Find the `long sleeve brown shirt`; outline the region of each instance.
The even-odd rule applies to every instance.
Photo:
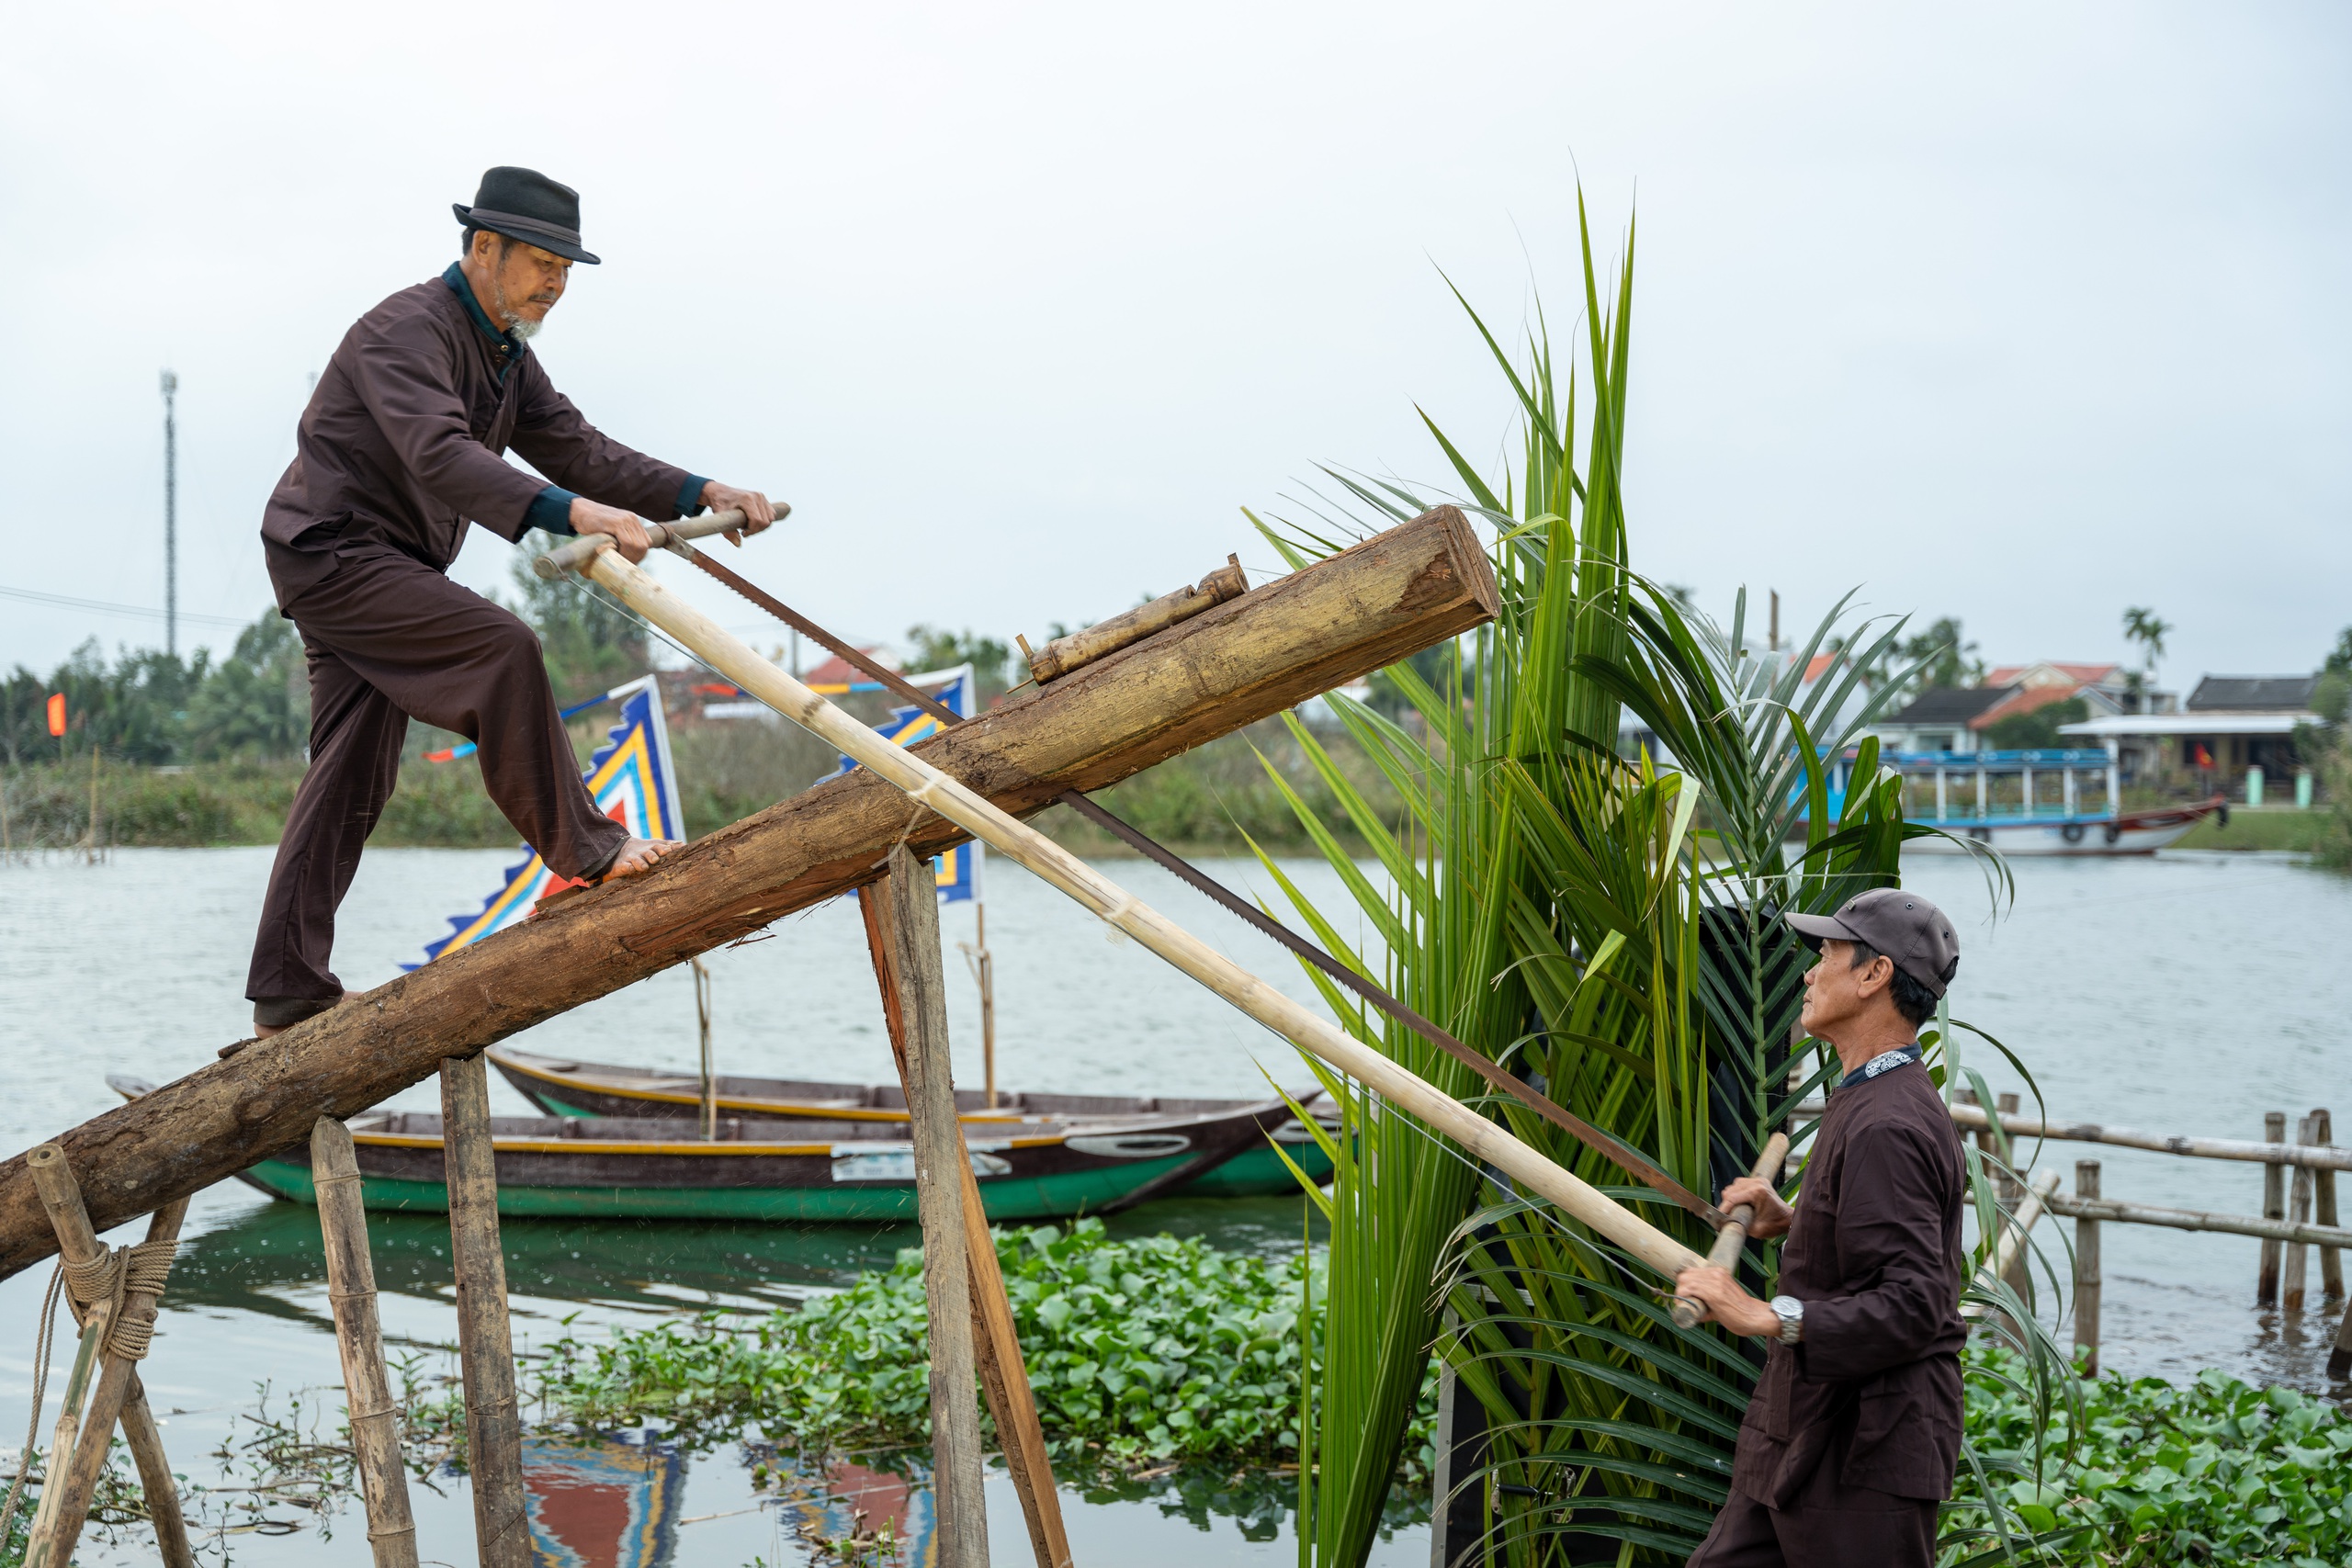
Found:
[[[469,520],[517,541],[548,482],[660,522],[693,505],[687,471],[632,450],[597,431],[551,383],[537,355],[516,338],[492,331],[459,276],[424,282],[390,296],[355,323],[330,359],[298,426],[298,452],[267,502],[261,532],[280,607],[332,570],[336,547],[379,541],[442,571],[457,558]],[[547,477],[536,479],[503,459],[510,447]]]
[[[1796,1215],[1781,1259],[1780,1292],[1804,1303],[1804,1333],[1797,1346],[1772,1344],[1739,1436],[1732,1482],[1745,1495],[1779,1508],[1790,1502],[1827,1455],[1842,1455],[1838,1484],[1922,1499],[1950,1496],[1962,1433],[1962,1219],[1966,1171],[1957,1133],[1927,1072],[1915,1064],[1842,1087],[1831,1096],[1804,1173]]]

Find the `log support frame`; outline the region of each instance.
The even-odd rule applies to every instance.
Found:
[[[1072,1561],[1056,1486],[992,1238],[961,1126],[951,1115],[952,1144],[940,1157],[955,1170],[970,1330],[970,1349],[1039,1568],[1069,1568]],[[919,1094],[934,1086],[917,1080],[922,987],[936,987],[940,963],[935,892],[931,879],[902,844],[892,852],[885,876],[860,892],[859,901],[894,1055],[912,1119]],[[926,1274],[932,1255],[932,1210],[924,1208]],[[937,1054],[944,1068],[946,1053],[943,1018]],[[919,1182],[925,1142],[918,1132],[916,1139]],[[952,1105],[952,1081],[944,1087]]]
[[[356,1153],[348,1129],[332,1118],[320,1118],[312,1134],[312,1179],[326,1263],[329,1296],[346,1391],[347,1416],[375,1568],[417,1568],[419,1560],[400,1441],[400,1415],[391,1396],[383,1352],[375,1280]]]
[[[497,1202],[497,1186],[489,1114],[486,1065],[480,1054],[446,1059],[441,1067],[445,1175],[448,1201],[468,1437],[468,1459],[481,1568],[530,1568],[532,1556],[520,1458],[521,1430]]]

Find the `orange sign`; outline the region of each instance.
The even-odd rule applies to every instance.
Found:
[[[67,722],[65,695],[62,693],[50,695],[47,701],[47,717],[49,732],[52,737],[62,737],[65,733]]]

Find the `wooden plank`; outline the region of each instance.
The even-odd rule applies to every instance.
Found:
[[[2308,1263],[2308,1247],[2298,1241],[2283,1242],[2285,1250],[2281,1281],[2281,1309],[2288,1314],[2300,1314],[2304,1307]],[[2313,1195],[2312,1171],[2307,1167],[2296,1167],[2292,1172],[2288,1217],[2290,1223],[2301,1224],[2312,1222]],[[2312,1116],[2299,1119],[2296,1143],[2306,1145],[2319,1142]]]
[[[956,1152],[961,1194],[975,1363],[1039,1568],[1066,1568],[1071,1560],[1054,1480],[993,1243],[960,1123],[956,1127]],[[896,957],[899,942],[888,877],[860,896],[860,906],[888,1033],[904,1095],[911,1107],[915,1095],[910,1052],[906,991]]]
[[[2245,1235],[2282,1243],[2291,1241],[2338,1247],[2352,1246],[2352,1229],[2330,1228],[2271,1219],[2200,1211],[2177,1209],[2102,1199],[2094,1201],[2057,1192],[2048,1199],[2048,1207],[2065,1215],[2199,1232]]]
[[[332,1310],[347,1396],[347,1416],[368,1525],[367,1534],[376,1568],[417,1568],[418,1554],[400,1440],[400,1414],[392,1398],[383,1355],[375,1277],[355,1148],[348,1129],[332,1118],[321,1118],[311,1136],[313,1188],[321,1224]]]
[[[2011,1137],[2092,1143],[2187,1156],[2305,1168],[2319,1171],[2352,1171],[2352,1148],[2302,1145],[2197,1136],[2163,1134],[2090,1122],[2066,1122],[2005,1114],[2001,1123]],[[1979,1130],[1988,1125],[1987,1113],[1977,1106],[1955,1105],[1950,1111],[1957,1126]],[[1819,1101],[1795,1106],[1792,1114],[1799,1119],[1818,1118],[1823,1108]]]
[[[922,865],[902,846],[893,849],[885,879],[862,896],[864,901],[888,902],[889,953],[904,1032],[908,1104],[922,1238],[929,1350],[933,1499],[938,1568],[984,1568],[988,1559],[981,1436],[978,1424],[969,1262],[959,1170],[969,1170],[968,1157],[954,1099],[935,886]]]
[[[62,1134],[97,1225],[115,1225],[306,1141],[317,1117],[355,1115],[461,1055],[874,879],[877,863],[901,839],[919,859],[967,840],[964,830],[933,815],[911,812],[898,790],[864,768],[815,787],[672,854],[648,874],[582,894],[532,921],[470,945]],[[1477,540],[1459,511],[1443,507],[1316,565],[1270,582],[980,716],[914,749],[1005,811],[1030,816],[1068,788],[1097,789],[1473,627],[1494,615],[1497,590]],[[0,1164],[0,1279],[51,1256],[55,1244],[18,1156]]]
[[[2266,1238],[2260,1251],[2256,1304],[2267,1307],[2278,1303],[2281,1255],[2281,1242],[2276,1235]],[[2285,1219],[2285,1187],[2282,1165],[2276,1163],[2266,1165],[2264,1178],[2263,1216],[2266,1221],[2281,1222]],[[2265,1113],[2265,1141],[2275,1145],[2285,1143],[2285,1113],[2278,1111]]]
[[[2332,1228],[2338,1224],[2335,1172],[2324,1167],[2313,1168],[2315,1197],[2315,1224]],[[2322,1247],[2319,1251],[2324,1297],[2331,1302],[2342,1299],[2345,1293],[2340,1247]],[[2314,1143],[2323,1145],[2332,1145],[2332,1115],[2323,1107],[2311,1112],[2315,1125]]]
[[[521,1431],[499,1221],[485,1063],[477,1055],[445,1060],[442,1066],[444,1152],[467,1418],[469,1469],[481,1568],[530,1568],[531,1553],[521,1467]]]

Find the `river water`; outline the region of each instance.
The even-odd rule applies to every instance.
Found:
[[[2264,1111],[2331,1104],[2352,1062],[2340,1021],[2352,1011],[2352,883],[2273,859],[2169,856],[2149,862],[2019,863],[2015,904],[1994,914],[1982,876],[1962,861],[1917,859],[1905,875],[1958,919],[1963,954],[1954,1009],[2026,1058],[2052,1115],[2177,1133],[2258,1138]],[[0,868],[0,1032],[8,1063],[0,1149],[17,1150],[113,1104],[104,1074],[176,1077],[243,1033],[242,975],[270,851],[124,851],[98,867],[59,860]],[[1006,1087],[1244,1097],[1307,1077],[1290,1050],[1015,868],[987,866],[988,928],[998,975],[1000,1080]],[[250,1436],[257,1384],[268,1381],[277,1410],[296,1393],[332,1433],[340,1391],[314,1214],[228,1182],[198,1197],[146,1380],[176,1464],[199,1483],[235,1483],[210,1451]],[[899,1231],[515,1223],[505,1227],[518,1343],[525,1348],[577,1325],[641,1323],[712,1305],[761,1306],[838,1285],[912,1240]],[[2317,1392],[2333,1325],[2318,1314],[2283,1322],[2252,1309],[2256,1241],[2110,1225],[2105,1236],[2107,1365],[2179,1379],[2206,1365]],[[790,919],[768,940],[715,954],[716,1050],[725,1070],[885,1081],[892,1073],[857,917],[845,903]],[[546,1527],[591,1532],[652,1509],[673,1520],[674,1562],[728,1565],[804,1562],[782,1509],[756,1507],[746,1453],[676,1457],[622,1444],[536,1476]],[[1288,1517],[1262,1501],[1203,1501],[1200,1478],[1178,1476],[1107,1495],[1064,1496],[1080,1562],[1295,1562]],[[336,959],[353,989],[387,980],[494,886],[509,852],[381,849],[368,853],[344,912]],[[696,1055],[692,987],[683,969],[650,980],[517,1037],[527,1049],[690,1069]],[[426,1218],[379,1217],[372,1224],[388,1342],[438,1372],[455,1335],[445,1226]],[[2058,1145],[2044,1158],[2102,1157],[2108,1196],[2173,1206],[2259,1212],[2261,1168]],[[1269,1254],[1296,1244],[1299,1203],[1268,1201],[1159,1204],[1112,1222],[1120,1232],[1170,1229]],[[1287,956],[1148,865],[1123,861],[1114,875],[1297,997],[1314,996]],[[43,1268],[1,1283],[0,1363],[0,1446],[19,1442]],[[241,1533],[222,1542],[238,1562],[366,1563],[368,1553],[356,1506],[332,1535]],[[470,1562],[470,1517],[462,1480],[413,1490],[426,1561]],[[919,1529],[928,1499],[899,1476],[836,1474],[873,1513]],[[950,969],[959,1082],[978,1078],[976,990]],[[988,1500],[998,1561],[1026,1560],[1016,1502],[999,1478]],[[1427,1561],[1427,1529],[1406,1527],[1374,1551],[1384,1566]],[[1337,879],[1317,864],[1289,868],[1328,910],[1345,907]],[[1276,892],[1254,864],[1226,861],[1210,869],[1252,894]],[[84,1562],[143,1562],[135,1532],[116,1548],[85,1544]],[[971,906],[942,911],[947,942],[972,939]],[[2025,1089],[2017,1072],[1976,1049],[1994,1088]],[[493,1074],[494,1111],[528,1110]],[[392,1103],[437,1111],[430,1083]]]

